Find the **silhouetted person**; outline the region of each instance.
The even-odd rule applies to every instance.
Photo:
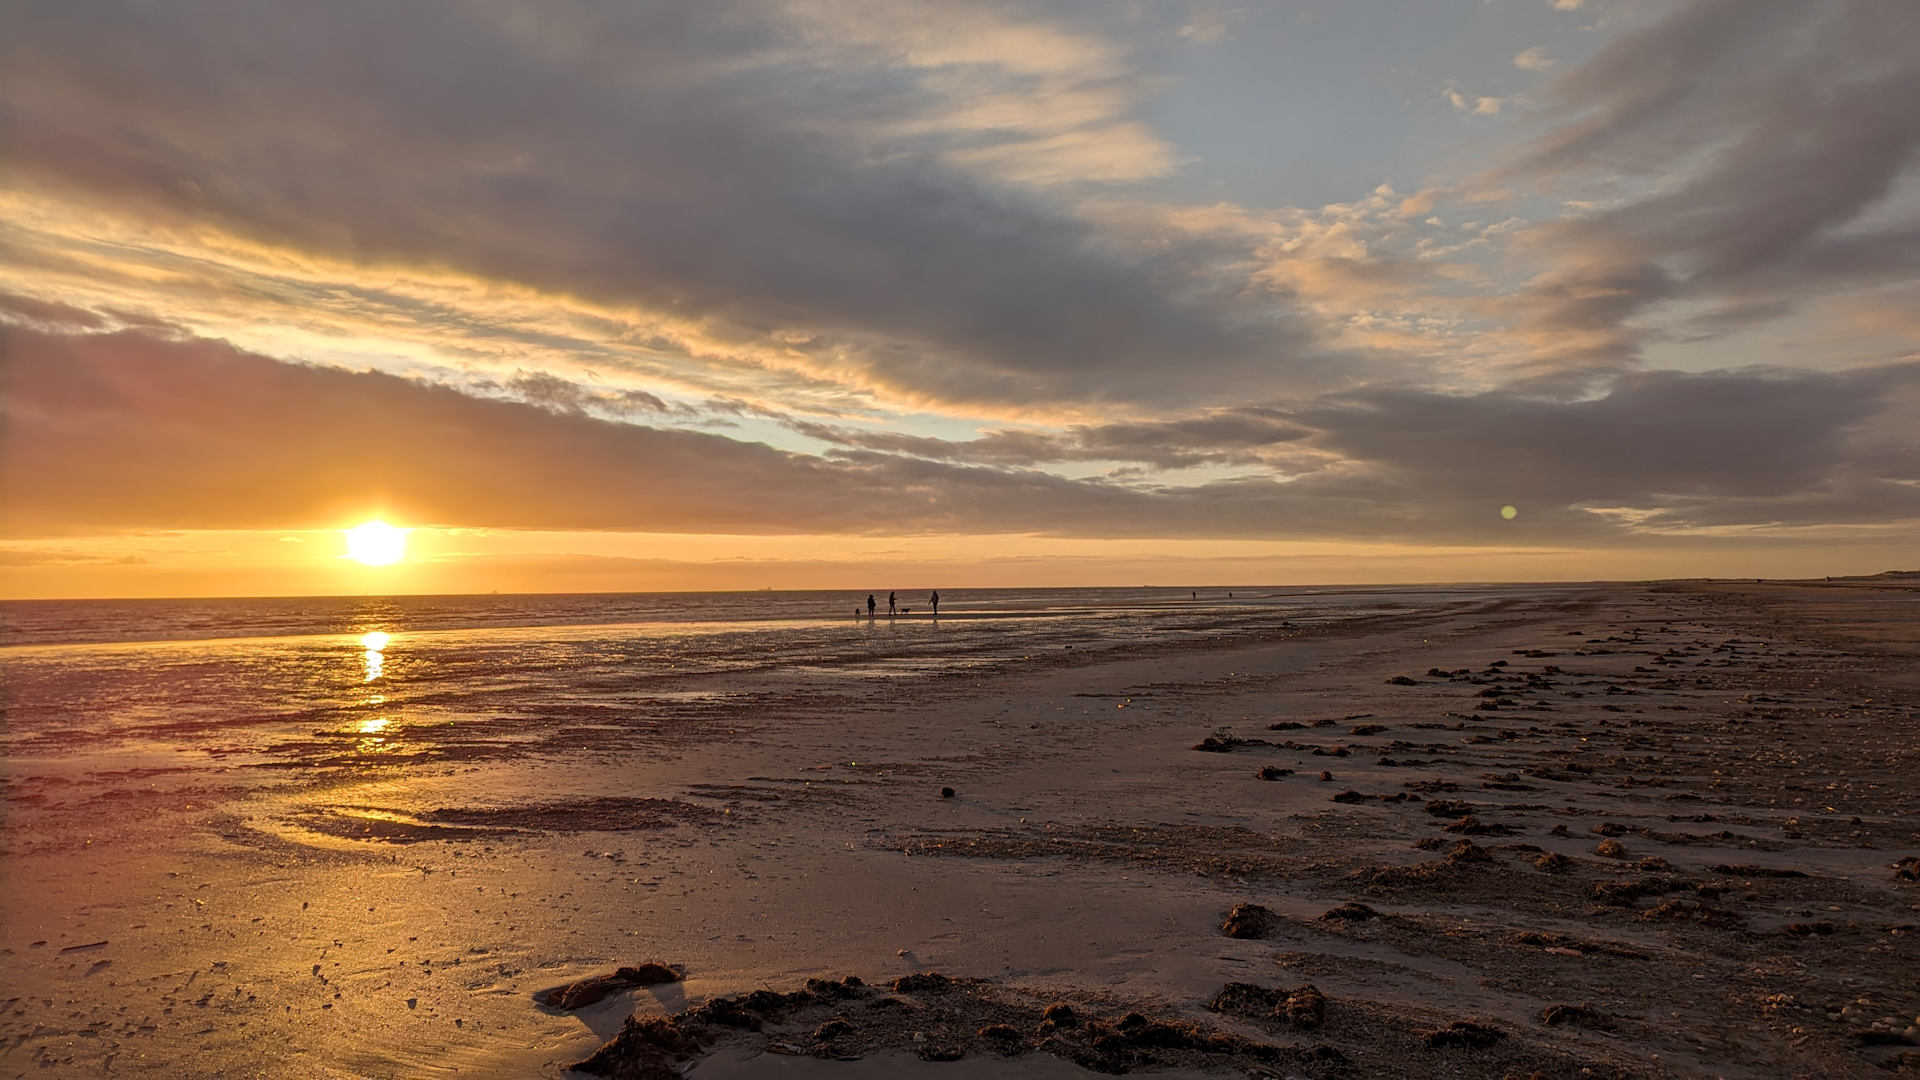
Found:
[[[869,594],[867,601],[867,612],[870,619],[875,616],[876,606],[876,600],[873,594]]]
[[[937,617],[940,598],[938,592],[934,590],[930,597],[930,601],[933,615]]]
[[[896,614],[896,594],[890,591],[888,604],[890,618]]]

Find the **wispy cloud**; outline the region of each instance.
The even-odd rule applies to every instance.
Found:
[[[1544,46],[1534,46],[1517,53],[1513,60],[1514,66],[1523,70],[1539,72],[1549,70],[1558,62],[1549,56]]]

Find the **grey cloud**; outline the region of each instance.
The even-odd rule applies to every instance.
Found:
[[[532,404],[559,411],[581,413],[592,411],[624,416],[646,413],[662,414],[692,412],[686,408],[677,408],[656,395],[635,389],[600,390],[584,386],[546,372],[520,370],[505,381],[504,389]]]
[[[71,4],[10,6],[0,20],[0,56],[14,170],[42,185],[349,257],[451,264],[501,279],[713,320],[765,334],[796,325],[818,335],[797,350],[862,365],[869,379],[904,393],[951,401],[1196,400],[1234,388],[1284,385],[1290,359],[1310,350],[1308,330],[1207,287],[1178,252],[1124,252],[1033,196],[983,183],[947,164],[932,136],[875,145],[871,133],[929,106],[925,88],[885,66],[848,71],[797,60],[806,42],[768,7],[747,3],[542,6],[537,16],[516,7],[340,4],[273,6],[154,5],[79,0]]]
[[[1301,413],[1298,421],[1321,429],[1326,447],[1376,467],[1390,480],[1438,505],[1453,500],[1519,504],[1566,518],[1590,508],[1636,508],[1657,526],[1806,523],[1910,522],[1917,510],[1912,490],[1900,481],[1920,478],[1912,434],[1920,425],[1920,362],[1835,375],[1754,372],[1648,373],[1625,376],[1603,397],[1562,402],[1505,391],[1465,397],[1390,390],[1364,391]]]
[[[1522,292],[1511,309],[1542,351],[1569,366],[1615,367],[1633,361],[1648,329],[1632,323],[1662,301],[1685,298],[1715,303],[1725,329],[1779,315],[1810,295],[1920,273],[1920,220],[1848,232],[1912,175],[1920,140],[1920,55],[1920,6],[1859,1],[1812,5],[1772,0],[1702,0],[1616,40],[1551,85],[1553,126],[1492,177],[1495,182],[1578,183],[1600,176],[1625,177],[1634,196],[1609,209],[1536,227],[1525,240],[1559,267]],[[1572,339],[1564,349],[1553,340],[1557,332]]]
[[[0,291],[0,324],[17,323],[57,332],[104,329],[108,323],[101,314],[67,305]]]

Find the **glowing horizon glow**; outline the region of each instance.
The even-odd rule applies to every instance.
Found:
[[[368,566],[389,566],[405,557],[409,530],[396,527],[379,520],[373,520],[344,531],[347,557]]]

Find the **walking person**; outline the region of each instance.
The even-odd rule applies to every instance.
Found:
[[[890,618],[895,616],[896,612],[896,593],[890,592],[888,601],[889,613]]]
[[[937,618],[940,599],[938,591],[931,592],[930,601],[933,615]]]
[[[869,619],[871,620],[875,617],[876,605],[876,600],[874,594],[869,594],[866,605]]]

